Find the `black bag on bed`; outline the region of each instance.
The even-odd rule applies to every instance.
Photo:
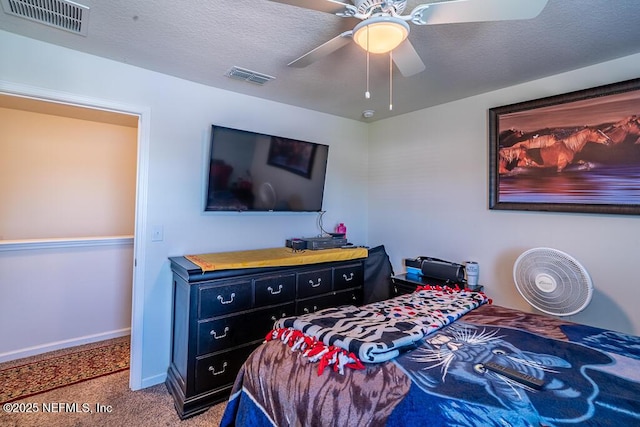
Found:
[[[383,244],[368,250],[368,256],[365,260],[364,267],[364,278],[363,303],[367,304],[384,300],[390,297],[391,278],[394,274],[393,269]]]

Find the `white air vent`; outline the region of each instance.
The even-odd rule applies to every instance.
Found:
[[[275,77],[253,71],[239,67],[235,66],[225,73],[225,75],[231,78],[245,81],[260,85],[264,85],[268,81],[275,79]]]
[[[3,8],[6,14],[13,15],[51,26],[81,35],[86,36],[89,16],[89,7],[77,4],[69,1],[57,0],[0,0]]]

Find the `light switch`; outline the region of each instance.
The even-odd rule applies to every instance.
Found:
[[[161,225],[156,225],[152,227],[152,236],[151,241],[155,242],[162,241],[163,241],[163,226]]]

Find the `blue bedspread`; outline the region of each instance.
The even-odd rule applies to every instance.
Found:
[[[349,370],[343,376],[329,370],[319,376],[313,364],[279,342],[269,342],[259,347],[247,361],[239,374],[221,425],[256,426],[268,425],[339,426],[579,426],[640,426],[640,338],[492,305],[483,305],[454,322],[420,340],[417,347],[385,363],[367,364],[366,369],[358,371]],[[541,391],[530,388],[486,369],[483,364],[490,361],[509,366],[546,381]]]

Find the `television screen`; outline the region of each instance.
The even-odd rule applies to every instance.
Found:
[[[329,146],[320,144],[251,132],[212,125],[206,205],[205,211],[303,211],[314,212],[321,211]]]

